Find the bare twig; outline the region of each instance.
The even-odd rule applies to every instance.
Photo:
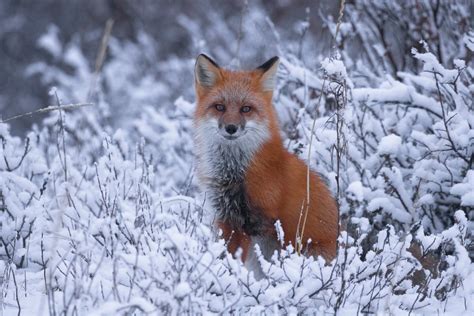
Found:
[[[442,95],[438,77],[439,73],[433,70],[433,72],[435,80],[436,88],[438,96],[442,111],[443,121],[443,122],[448,140],[451,146],[451,148],[457,155],[460,158],[469,164],[469,162],[468,158],[461,154],[454,143],[449,128],[449,120],[446,118],[445,107]]]
[[[0,123],[4,123],[24,117],[35,115],[33,114],[45,113],[58,110],[71,110],[87,106],[91,106],[94,104],[92,103],[78,103],[76,104],[68,104],[60,106],[54,105],[50,105],[44,108],[26,113],[17,115],[0,121]]]
[[[302,213],[300,213],[300,218],[298,223],[297,236],[297,251],[300,255],[303,245],[304,232],[306,224],[307,216],[309,212],[310,202],[310,173],[311,175],[310,164],[311,154],[313,139],[316,120],[316,116],[313,120],[312,125],[309,144],[308,153],[307,169],[306,178],[306,204],[304,210],[304,217],[301,228],[300,230],[300,225]],[[318,102],[318,106],[320,105],[324,91],[325,81],[324,79],[322,88]]]
[[[306,190],[307,194],[303,205],[306,203],[304,210],[304,219],[300,228],[300,226],[302,213],[300,213],[300,218],[298,222],[296,241],[296,249],[298,254],[300,254],[303,246],[304,231],[305,229],[307,217],[309,211],[310,203],[310,168],[311,150],[313,141],[313,137],[316,119],[316,115],[313,120],[311,132],[308,152],[307,171],[307,177]],[[343,144],[340,144],[340,140],[342,129],[343,121],[341,119],[343,115],[343,110],[338,105],[337,114],[337,130],[338,134],[337,139],[337,150],[342,148]],[[339,209],[339,196],[340,190],[339,186],[340,162],[342,151],[337,156],[337,204]],[[339,30],[340,25],[342,22],[344,8],[345,4],[345,0],[341,0],[339,15],[336,30],[336,37]],[[342,103],[345,104],[346,100],[346,87],[344,82],[342,94]],[[320,104],[324,90],[324,85],[326,78],[323,82],[323,86],[321,92],[318,102]],[[338,125],[342,124],[341,126]]]
[[[16,315],[20,316],[21,314],[21,306],[19,298],[19,295],[18,286],[14,269],[10,267],[15,287],[15,296],[18,309],[18,314]]]
[[[61,133],[62,143],[60,146],[59,141],[59,134],[58,137],[58,144],[57,142],[59,156],[61,156],[61,149],[62,151],[62,161],[65,179],[66,183],[68,179],[67,159],[66,154],[65,133],[65,117],[63,117],[62,109],[61,107],[61,103],[56,90],[54,93],[57,101],[57,105],[59,112],[58,125],[59,123],[59,133]]]
[[[92,78],[88,94],[86,100],[90,100],[94,91],[97,80],[104,61],[108,45],[114,22],[111,18],[107,20],[102,38],[101,43],[98,54],[96,60],[95,66],[95,70]]]
[[[337,42],[337,36],[339,32],[340,26],[341,25],[344,12],[345,4],[345,0],[341,0],[339,14],[336,27],[335,37],[334,37]]]

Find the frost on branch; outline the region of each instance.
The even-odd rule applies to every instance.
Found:
[[[321,57],[317,68],[308,67],[298,56],[300,49],[282,51],[275,103],[289,150],[298,154],[325,178],[339,199],[342,220],[339,255],[333,262],[298,256],[292,246],[275,253],[270,261],[259,257],[264,277],[256,281],[255,274],[227,253],[212,224],[213,214],[204,194],[198,192],[194,175],[192,133],[192,82],[186,79],[192,72],[192,61],[175,57],[154,66],[154,41],[144,33],[135,43],[111,39],[109,58],[104,64],[91,100],[96,105],[69,112],[55,111],[23,138],[11,136],[8,124],[0,124],[0,279],[2,283],[2,309],[8,311],[39,312],[46,314],[99,314],[302,313],[416,313],[473,312],[473,267],[474,151],[473,67],[465,52],[472,52],[472,31],[457,35],[447,28],[440,32],[444,45],[438,46],[432,34],[437,20],[425,19],[418,24],[410,22],[415,9],[409,6],[405,9],[392,2],[385,7],[375,2],[373,19],[364,18],[373,2],[359,1],[346,6],[347,21],[340,27],[339,54]],[[51,97],[51,106],[81,102],[89,93],[93,68],[76,43],[59,43],[58,30],[52,26],[37,44],[53,56],[51,63],[33,63],[27,72],[57,88]],[[399,54],[383,41],[385,29],[379,29],[383,15],[395,11],[399,29],[421,27],[425,45],[415,33],[405,37],[408,54]],[[213,34],[227,43],[216,55],[225,61],[233,58],[233,36],[223,27]],[[363,45],[360,60],[351,56],[351,35],[360,37]],[[179,20],[193,36],[199,33],[190,17],[180,16]],[[265,22],[263,11],[255,10],[249,18]],[[463,20],[462,11],[456,9],[450,19]],[[225,25],[222,18],[213,14],[218,25]],[[278,223],[275,228],[279,236],[285,235]]]

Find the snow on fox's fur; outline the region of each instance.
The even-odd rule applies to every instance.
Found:
[[[231,71],[220,67],[206,55],[201,54],[197,59],[195,67],[195,80],[197,100],[197,108],[195,114],[195,143],[197,159],[197,171],[200,182],[205,189],[217,214],[217,225],[223,230],[223,237],[228,241],[228,250],[233,253],[240,247],[243,251],[242,256],[243,261],[250,255],[249,250],[252,244],[259,243],[265,256],[270,256],[279,246],[274,224],[279,219],[285,235],[285,244],[295,244],[301,210],[307,206],[307,165],[284,148],[280,134],[277,115],[272,104],[272,96],[278,65],[278,58],[274,57],[253,71]],[[338,213],[335,201],[327,187],[315,172],[310,172],[310,201],[304,234],[303,249],[307,249],[309,254],[323,255],[327,259],[332,259],[336,253],[336,242],[338,231]]]

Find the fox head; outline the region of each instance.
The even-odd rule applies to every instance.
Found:
[[[202,141],[232,146],[247,146],[250,151],[269,138],[279,134],[276,114],[272,104],[272,97],[279,60],[278,56],[274,57],[255,69],[246,71],[233,71],[222,68],[208,56],[202,54],[197,57],[195,68],[195,83],[197,102],[197,107],[195,115],[195,124]]]

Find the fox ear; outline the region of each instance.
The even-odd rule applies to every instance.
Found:
[[[213,86],[216,82],[220,75],[220,68],[216,62],[211,59],[211,58],[204,54],[200,54],[196,59],[195,68],[195,80],[197,85],[208,88]]]
[[[257,66],[257,70],[262,72],[261,81],[263,90],[266,92],[271,92],[274,90],[276,79],[276,75],[279,63],[279,57],[275,56],[270,59],[263,64],[258,67]]]

